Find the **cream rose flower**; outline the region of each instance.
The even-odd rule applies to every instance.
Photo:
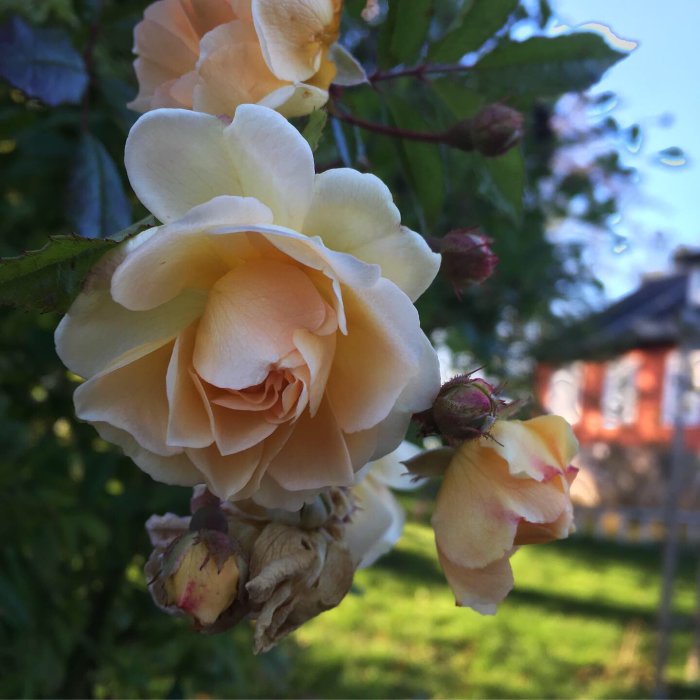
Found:
[[[161,107],[181,107],[214,114],[232,115],[239,104],[258,103],[275,109],[288,117],[305,115],[326,103],[329,86],[336,73],[335,63],[329,58],[330,47],[337,39],[343,0],[157,0],[146,9],[143,20],[136,26],[134,51],[138,56],[134,64],[139,84],[139,95],[129,105],[132,109],[142,112]]]
[[[490,431],[490,436],[464,442],[456,451],[444,448],[420,455],[409,463],[409,469],[417,473],[437,473],[447,466],[432,520],[440,563],[456,598],[457,605],[470,607],[484,614],[492,614],[513,587],[513,576],[509,558],[520,545],[546,542],[567,537],[573,530],[573,511],[568,490],[578,470],[569,464],[579,448],[569,425],[560,416],[544,416],[525,421],[497,421]]]
[[[419,486],[402,463],[420,453],[419,448],[405,440],[394,451],[382,458],[369,464],[356,475],[356,483],[352,490],[352,494],[356,509],[346,527],[345,540],[352,555],[356,568],[365,568],[370,566],[379,558],[390,551],[401,537],[405,520],[405,512],[393,494],[391,489],[402,490],[413,490]]]
[[[326,486],[353,485],[355,471],[399,446],[412,413],[429,407],[440,386],[437,356],[421,329],[413,301],[429,286],[440,264],[421,236],[403,227],[387,187],[374,176],[343,168],[315,175],[312,152],[303,137],[280,114],[261,106],[243,105],[228,126],[214,116],[181,110],[156,110],[140,118],[128,137],[125,160],[129,178],[138,197],[164,225],[141,233],[104,257],[56,331],[57,353],[72,371],[88,379],[74,393],[77,416],[94,424],[104,439],[117,444],[145,471],[162,482],[185,485],[204,483],[221,499],[253,497],[260,505],[296,509]]]

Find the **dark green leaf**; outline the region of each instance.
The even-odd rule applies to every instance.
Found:
[[[450,78],[443,78],[438,80],[433,81],[431,85],[434,91],[448,109],[456,121],[464,119],[475,115],[484,104],[484,100],[482,96],[475,92],[463,86],[460,81]]]
[[[113,241],[89,239],[74,237],[55,237],[41,250],[29,252],[23,256],[0,260],[0,304],[19,307],[29,310],[64,312],[81,289],[85,276],[102,254],[117,244]]]
[[[477,50],[503,26],[518,5],[518,0],[476,0],[467,12],[462,15],[460,21],[441,39],[433,44],[429,53],[430,61],[441,63],[451,63],[457,61],[466,54]]]
[[[104,238],[126,227],[131,219],[131,208],[127,198],[116,166],[102,143],[89,133],[82,136],[78,149],[78,156],[72,172],[69,187],[68,213],[79,234],[86,238]]]
[[[506,153],[496,158],[480,158],[480,164],[483,169],[482,177],[480,178],[479,193],[490,201],[497,209],[514,223],[519,223],[522,216],[522,205],[524,186],[524,166],[522,150],[518,148],[513,148]]]
[[[150,216],[117,233],[111,240],[74,237],[54,237],[40,250],[29,252],[20,257],[0,259],[0,305],[17,307],[29,310],[65,312],[81,289],[85,278],[91,268],[103,254],[123,240],[154,224],[155,220]]]
[[[380,66],[388,67],[403,63],[415,63],[419,58],[420,51],[424,43],[431,19],[433,6],[433,0],[411,0],[411,5],[408,11],[402,3],[396,2],[389,3],[388,21],[383,25],[380,46]]]
[[[567,92],[583,91],[600,80],[605,71],[627,55],[611,48],[600,35],[589,33],[581,33],[551,38],[537,37],[521,42],[508,41],[501,44],[493,51],[482,58],[475,67],[475,73],[482,93],[492,98],[500,99],[518,95],[535,95],[539,97],[555,96]]]
[[[400,141],[399,146],[407,168],[407,177],[416,195],[425,216],[425,223],[429,229],[435,225],[442,211],[445,194],[443,166],[439,147],[435,144],[423,143],[405,139]],[[408,130],[429,131],[426,123],[414,106],[402,99],[391,97],[387,101],[391,115],[397,127]]]
[[[321,109],[315,111],[310,114],[306,125],[303,130],[302,134],[309,144],[312,150],[315,151],[322,136],[324,128],[326,124],[328,115],[325,109]]]
[[[0,27],[0,75],[13,85],[32,97],[37,98],[49,105],[57,105],[63,103],[76,103],[80,101],[88,83],[88,76],[82,56],[73,47],[67,34],[62,30],[55,28],[39,28],[31,26],[18,17],[14,17]]]

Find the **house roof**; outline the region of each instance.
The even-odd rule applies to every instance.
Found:
[[[636,348],[678,343],[682,314],[686,306],[688,272],[681,272],[669,276],[648,281],[636,291],[601,312],[570,325],[554,337],[544,341],[536,351],[537,358],[542,361],[558,363],[579,359],[602,359]],[[700,332],[700,324],[696,322]]]

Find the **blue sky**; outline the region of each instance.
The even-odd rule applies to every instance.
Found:
[[[621,220],[614,225],[614,231],[622,238],[605,237],[591,245],[591,261],[605,285],[608,298],[614,299],[636,288],[643,273],[669,271],[671,251],[681,244],[700,247],[700,92],[699,68],[700,0],[551,0],[560,23],[575,27],[594,21],[609,26],[618,37],[639,43],[637,49],[627,58],[612,68],[593,90],[594,94],[613,91],[621,98],[611,113],[623,127],[638,123],[643,127],[644,139],[641,150],[635,154],[623,151],[624,161],[639,171],[639,188],[624,207]],[[680,146],[688,159],[685,165],[673,167],[660,164],[658,154],[662,149]],[[673,115],[671,121],[663,115]]]

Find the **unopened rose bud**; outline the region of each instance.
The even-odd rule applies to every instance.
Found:
[[[499,409],[504,403],[495,398],[495,388],[483,379],[471,379],[468,374],[451,379],[441,389],[432,407],[432,416],[438,431],[448,442],[457,443],[482,436],[487,433],[494,423]]]
[[[444,139],[447,144],[466,151],[475,150],[488,157],[493,157],[504,154],[518,143],[523,135],[523,114],[505,105],[499,103],[495,103],[485,107],[474,116],[457,124],[447,131]]]
[[[190,532],[177,539],[163,556],[162,568],[159,575],[163,597],[162,605],[167,608],[173,608],[191,617],[200,628],[212,625],[223,612],[232,605],[238,594],[241,575],[241,568],[235,547],[227,535],[217,530],[201,530],[196,532]]]
[[[451,283],[458,296],[461,290],[470,285],[482,283],[491,276],[498,262],[497,258],[491,248],[491,239],[476,228],[470,229],[459,229],[448,232],[442,239],[438,239],[435,244],[442,256],[441,271]]]

